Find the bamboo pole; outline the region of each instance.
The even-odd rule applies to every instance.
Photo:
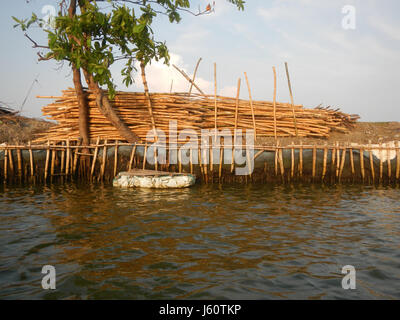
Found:
[[[246,71],[244,73],[248,89],[249,95],[249,99],[251,111],[253,123],[253,127],[255,138],[256,139],[257,139],[257,135],[256,124],[254,111],[252,98],[250,85],[249,82]]]
[[[19,149],[17,149],[17,161],[18,175],[21,179],[22,176],[22,163],[21,150]]]
[[[118,142],[119,144],[118,140],[115,141],[114,152],[114,178],[117,174],[118,160]]]
[[[137,146],[136,143],[135,144],[132,148],[129,164],[128,171],[131,171],[132,170],[132,166],[136,151]]]
[[[144,148],[143,164],[143,170],[144,170],[146,165],[147,149],[147,141]]]
[[[192,81],[184,71],[179,69],[176,65],[173,64],[172,66],[180,73],[181,73],[182,77],[183,75],[185,79],[190,83],[204,96],[205,96],[204,92],[198,87],[194,81]]]
[[[286,61],[285,63],[286,73],[287,77],[289,90],[291,101],[293,116],[295,130],[296,136],[298,136],[298,132],[297,125],[296,117],[294,103],[293,95],[292,91],[291,84],[288,67],[288,63]]]
[[[217,141],[217,115],[218,111],[217,106],[217,84],[216,63],[214,63],[214,95],[215,119],[215,126],[214,124],[215,132],[215,141]]]
[[[273,102],[273,106],[274,124],[274,136],[276,140],[277,138],[277,126],[276,109],[276,86],[277,88],[276,79],[276,71],[275,67],[273,67],[274,81],[274,87]]]
[[[99,147],[100,137],[97,137],[95,150],[92,162],[91,170],[90,174],[91,180],[93,177],[94,172],[97,159]]]
[[[68,177],[69,174],[70,162],[70,155],[71,151],[70,146],[70,142],[68,138],[66,144],[67,145],[66,158],[66,169],[65,173]]]
[[[106,138],[104,141],[103,153],[102,158],[102,162],[100,176],[100,178],[103,182],[104,177],[106,164],[107,158],[107,144],[108,140]]]
[[[10,172],[13,176],[14,174],[14,167],[13,156],[12,151],[11,149],[7,150],[10,152],[8,152],[9,158]]]
[[[154,132],[155,139],[158,140],[158,135],[156,127],[156,125],[153,113],[152,102],[150,97],[149,90],[146,77],[145,70],[145,65],[143,61],[140,61],[141,73],[144,90],[147,102],[148,109],[149,115],[151,120],[152,128]]]
[[[180,149],[178,149],[178,169],[179,171],[177,172],[181,173],[182,171],[182,167],[181,154],[182,150]]]
[[[189,153],[189,161],[190,169],[190,173],[193,174],[193,150],[190,146]]]
[[[302,141],[300,141],[300,146],[301,144],[299,151],[299,171],[301,178],[303,175],[303,152]]]
[[[363,182],[365,178],[364,159],[364,149],[361,148],[359,152],[360,152],[360,163],[361,175]]]
[[[62,142],[62,144],[63,148],[62,146],[61,157],[61,163],[60,174],[63,174],[64,170],[65,162],[65,151],[64,146],[65,144],[63,140]]]
[[[47,145],[46,158],[45,163],[45,167],[44,178],[46,182],[48,175],[49,158],[50,156],[50,141],[48,141]]]
[[[390,183],[391,177],[391,165],[390,154],[390,150],[389,148],[386,150],[387,154],[387,163],[388,177]]]
[[[283,152],[282,148],[279,148],[279,157],[280,171],[281,173],[282,181],[284,181],[284,167],[283,156]]]
[[[236,138],[236,134],[238,122],[238,114],[239,102],[240,90],[241,82],[241,78],[239,78],[238,81],[236,98],[235,105],[235,115],[234,134],[233,144],[232,153],[231,169],[231,173],[233,172],[235,163],[234,157],[235,153]]]
[[[350,160],[351,168],[352,176],[354,179],[355,173],[355,167],[354,163],[353,150],[352,148],[349,149]]]
[[[323,167],[322,176],[321,180],[323,181],[325,177],[326,173],[327,165],[327,158],[328,150],[325,146],[324,150],[323,159]]]
[[[341,181],[341,177],[343,172],[346,158],[346,154],[347,150],[345,147],[342,151],[342,155],[340,167],[339,176],[339,181]]]
[[[157,172],[158,168],[158,150],[156,146],[154,148],[154,159],[155,169]]]
[[[382,182],[383,174],[383,155],[382,144],[380,141],[379,145],[380,149],[379,150],[379,157],[380,155],[379,164],[379,171],[380,169],[379,178],[379,182]]]
[[[316,147],[313,148],[313,153],[312,158],[313,156],[312,163],[312,176],[313,180],[315,179],[316,171]]]
[[[190,97],[192,90],[194,81],[195,81],[196,76],[199,65],[202,59],[201,57],[200,57],[196,65],[193,76],[192,81],[190,84],[190,87],[188,95]]]
[[[397,148],[396,151],[396,179],[398,180],[400,177],[400,151],[399,149],[400,145],[398,141],[396,143]]]
[[[4,182],[7,182],[8,174],[8,149],[5,148],[4,151]]]
[[[373,184],[375,181],[375,174],[373,158],[372,148],[371,141],[369,141],[369,153],[370,163],[371,173]]]
[[[72,171],[73,175],[75,175],[77,168],[79,156],[79,150],[80,149],[76,148],[74,154],[73,160]],[[83,141],[79,141],[78,144],[81,145],[81,142]]]
[[[51,152],[51,163],[50,176],[53,177],[55,172],[55,164],[56,150],[53,149]]]
[[[292,141],[291,154],[291,175],[290,175],[292,179],[294,177],[295,161],[294,153],[294,149],[293,144],[294,144]]]
[[[278,155],[279,157],[278,152],[278,142],[279,144],[278,140],[276,143],[275,152],[275,157],[274,161],[275,159],[274,163],[275,167],[274,166],[275,170],[275,176],[279,175],[278,174]]]
[[[220,159],[219,166],[219,180],[221,180],[222,173],[222,169],[223,159],[224,151],[223,146],[220,146],[220,152],[219,159],[220,157],[219,161]]]
[[[30,164],[30,175],[32,179],[34,175],[34,162],[32,149],[30,140],[28,144],[29,148]]]

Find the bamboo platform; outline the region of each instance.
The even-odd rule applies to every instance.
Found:
[[[131,144],[122,142],[97,139],[97,143],[85,147],[71,141],[55,142],[49,141],[45,144],[37,145],[0,145],[0,184],[68,181],[72,180],[109,183],[120,171],[128,171],[136,168],[144,170],[148,169],[182,173],[191,173],[197,175],[197,180],[203,183],[258,182],[272,182],[283,183],[299,181],[304,182],[343,183],[349,182],[370,184],[383,183],[387,184],[400,182],[400,146],[398,141],[392,145],[350,144],[343,145],[338,143],[307,145],[298,144],[280,145],[279,140],[273,145],[254,145],[254,153],[245,152],[245,157],[249,160],[254,160],[253,167],[249,168],[248,174],[237,176],[234,171],[239,166],[231,162],[232,152],[245,151],[246,145],[222,145],[210,147],[209,149],[189,148],[182,149],[182,145],[178,144],[176,148],[167,150],[166,158],[168,161],[170,152],[178,152],[177,164],[162,163],[159,151],[154,147],[151,154],[149,144]],[[184,152],[188,159],[186,163],[183,159]]]

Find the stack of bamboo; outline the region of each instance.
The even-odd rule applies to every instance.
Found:
[[[239,129],[255,129],[257,137],[264,136],[274,136],[275,126],[278,137],[296,136],[296,126],[298,136],[303,137],[309,136],[320,137],[327,137],[332,130],[347,132],[359,117],[355,115],[349,115],[336,110],[318,108],[314,109],[307,109],[300,105],[295,105],[294,109],[290,103],[276,103],[276,121],[274,121],[274,108],[272,102],[239,100],[222,96],[215,96],[180,93],[154,93],[150,95],[156,128],[162,130],[168,139],[170,120],[176,120],[178,133],[185,129],[194,129],[200,135],[202,129],[215,129],[215,117],[218,130],[227,129],[233,130],[236,126]],[[62,96],[58,97],[48,96],[39,98],[51,98],[56,100],[42,109],[44,115],[58,122],[48,132],[42,133],[37,137],[37,141],[75,139],[79,137],[78,119],[79,115],[78,104],[74,89],[63,90]],[[133,132],[144,140],[153,135],[152,122],[150,117],[145,94],[134,92],[118,92],[111,102],[117,113]],[[113,140],[124,140],[113,126],[101,113],[97,107],[94,94],[87,92],[87,96],[89,108],[89,119],[90,137]],[[293,110],[295,114],[296,120],[294,122]]]

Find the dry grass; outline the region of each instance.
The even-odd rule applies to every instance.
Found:
[[[34,135],[46,131],[55,124],[44,120],[24,117],[17,115],[0,115],[0,143],[15,144],[24,144],[34,139]]]

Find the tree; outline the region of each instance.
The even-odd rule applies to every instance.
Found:
[[[34,48],[46,50],[46,53],[38,52],[39,60],[48,60],[67,61],[72,69],[74,85],[79,105],[79,111],[80,120],[79,125],[80,135],[84,144],[89,144],[88,109],[81,78],[82,72],[90,90],[95,94],[98,108],[128,142],[135,142],[139,139],[123,122],[110,104],[110,100],[115,94],[115,87],[109,67],[118,60],[125,60],[125,65],[121,72],[124,84],[128,86],[133,83],[132,73],[136,71],[134,63],[139,60],[146,95],[149,103],[149,111],[151,116],[151,107],[145,74],[145,67],[152,60],[163,60],[167,65],[169,61],[168,49],[165,42],[155,41],[152,26],[154,19],[159,15],[166,15],[171,23],[181,21],[181,13],[188,13],[197,16],[213,12],[211,5],[196,13],[190,10],[190,0],[184,0],[89,0],[59,0],[59,13],[54,20],[53,28],[44,30],[48,33],[48,45],[39,45],[26,33],[32,25],[42,27],[46,22],[35,14],[29,19],[21,19],[13,18],[17,23],[14,27],[19,26],[32,43]],[[227,0],[240,10],[244,10],[244,0]],[[108,2],[111,8],[105,8],[98,5],[103,2]],[[104,94],[102,87],[107,87],[108,94]]]

